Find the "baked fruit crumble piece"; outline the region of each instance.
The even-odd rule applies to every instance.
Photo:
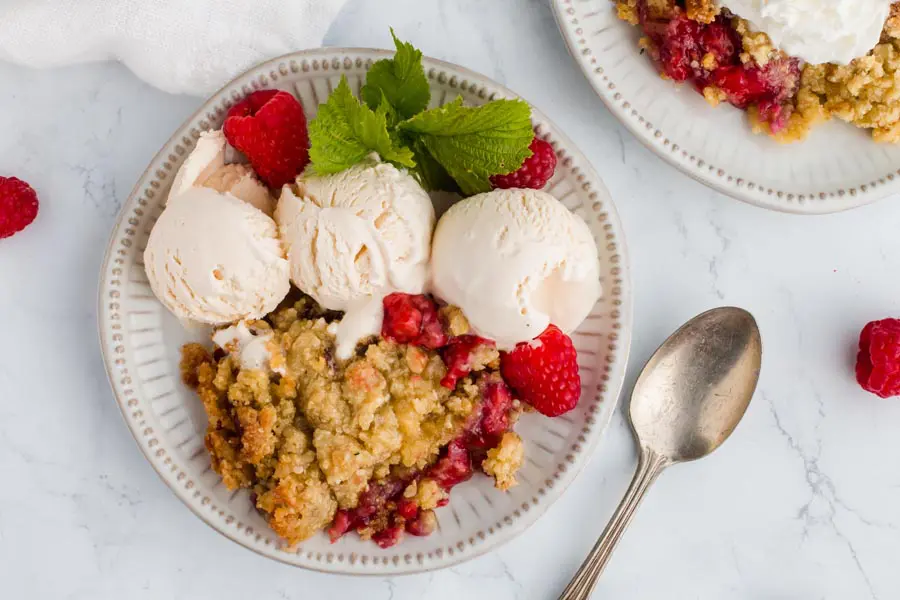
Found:
[[[870,129],[875,141],[893,143],[900,141],[900,2],[893,5],[880,42],[869,54],[844,65],[805,63],[776,49],[765,33],[753,31],[748,22],[719,7],[715,0],[614,0],[619,18],[642,28],[644,35],[638,44],[656,64],[663,77],[692,84],[713,107],[724,101],[746,111],[752,128],[756,133],[766,133],[780,142],[787,143],[804,139],[814,125],[836,117],[861,128]]]
[[[494,478],[498,489],[505,490],[517,484],[515,476],[524,459],[524,442],[511,430],[523,407],[500,375],[500,354],[492,342],[469,334],[469,324],[457,307],[439,307],[429,297],[392,294],[385,299],[383,334],[360,343],[354,356],[346,361],[336,360],[334,330],[342,314],[322,310],[312,299],[295,291],[273,313],[249,325],[255,334],[269,336],[272,370],[242,368],[233,346],[211,352],[199,344],[188,344],[182,349],[181,379],[198,393],[209,418],[205,442],[214,468],[229,489],[248,488],[256,507],[277,533],[293,546],[325,528],[334,542],[351,530],[385,548],[397,543],[406,535],[429,535],[436,527],[435,509],[448,503],[450,489],[481,471]]]

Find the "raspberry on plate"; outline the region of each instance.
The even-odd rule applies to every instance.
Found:
[[[900,395],[900,319],[889,318],[868,323],[861,332],[859,342],[859,350],[856,367],[857,382],[866,390],[883,398]]]
[[[581,383],[577,360],[577,354],[571,339],[554,325],[550,325],[539,337],[532,341],[518,344],[513,351],[501,354],[501,372],[508,385],[518,394],[521,400],[529,404],[542,414],[552,417],[559,416],[574,409],[578,402],[581,392]]]
[[[23,181],[14,177],[0,177],[0,239],[9,237],[23,230],[34,221],[38,213],[39,207],[37,195],[33,188]]]
[[[259,177],[270,187],[278,189],[294,180],[308,164],[309,135],[303,107],[295,97],[289,93],[277,90],[262,90],[253,93],[230,109],[226,116],[223,128],[227,141],[246,156]]]
[[[507,175],[496,175],[491,177],[491,182],[495,188],[506,189],[519,188],[542,189],[553,176],[557,163],[557,157],[551,145],[545,141],[535,137],[529,147],[533,155],[526,159],[519,169]]]

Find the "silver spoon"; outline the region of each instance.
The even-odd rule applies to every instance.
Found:
[[[586,600],[648,489],[663,470],[672,465],[702,458],[717,449],[731,434],[744,414],[756,387],[760,370],[762,349],[759,329],[752,315],[740,308],[724,307],[709,311],[694,318],[669,337],[650,359],[637,380],[630,403],[630,421],[639,451],[638,467],[626,494],[597,543],[561,596],[559,600]]]

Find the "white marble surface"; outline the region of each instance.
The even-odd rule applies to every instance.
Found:
[[[658,343],[684,320],[706,308],[727,303],[752,309],[761,324],[766,351],[760,389],[737,433],[715,457],[665,473],[642,508],[602,580],[596,597],[620,599],[887,599],[900,597],[900,472],[892,465],[900,452],[900,402],[867,396],[852,381],[855,338],[866,320],[900,314],[900,244],[897,199],[845,214],[819,218],[785,216],[746,206],[705,189],[653,157],[608,115],[568,56],[545,0],[351,0],[326,37],[329,45],[388,47],[390,25],[429,54],[481,71],[522,93],[556,121],[592,159],[615,199],[626,230],[634,274],[636,320],[629,381]],[[155,151],[201,99],[166,95],[145,86],[119,65],[105,64],[37,72],[0,64],[0,173],[32,181],[42,197],[41,216],[28,231],[0,245],[0,597],[96,599],[317,598],[555,598],[600,531],[627,484],[635,462],[629,431],[619,415],[589,466],[556,506],[528,532],[495,553],[448,571],[394,579],[354,579],[305,572],[260,558],[206,528],[168,491],[145,462],[122,422],[103,373],[96,334],[95,289],[103,251],[120,203]]]

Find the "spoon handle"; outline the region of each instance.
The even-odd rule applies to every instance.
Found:
[[[559,600],[587,600],[591,594],[599,577],[625,530],[630,523],[637,508],[651,485],[668,465],[667,461],[657,453],[647,448],[641,448],[636,472],[625,495],[603,533],[582,565],[562,594]]]

